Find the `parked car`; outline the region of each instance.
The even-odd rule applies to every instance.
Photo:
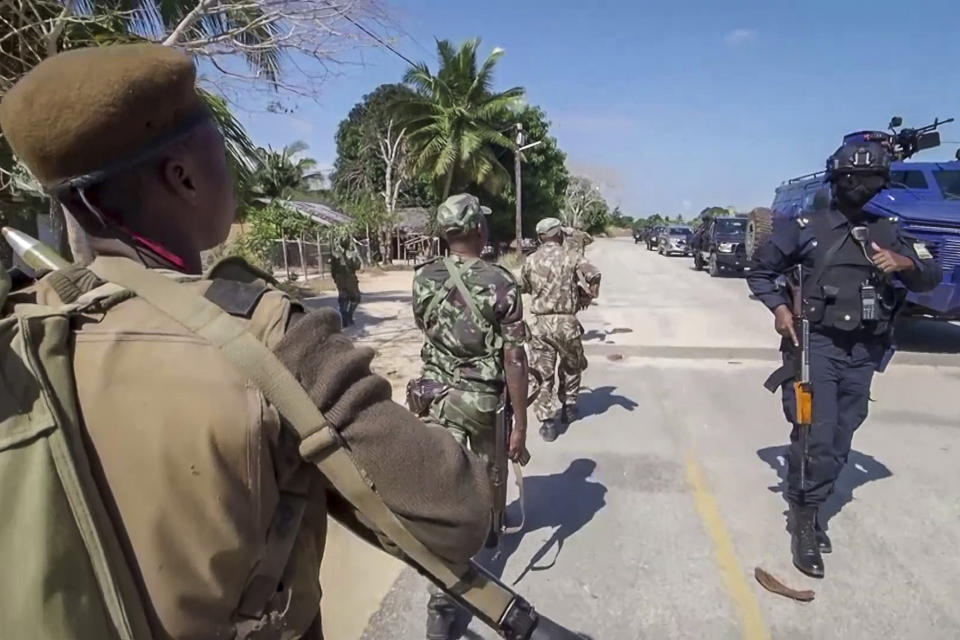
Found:
[[[651,251],[657,248],[660,237],[665,227],[661,226],[655,226],[655,227],[648,229],[645,236],[647,250]]]
[[[657,243],[658,252],[662,255],[668,256],[673,254],[690,255],[691,252],[689,244],[693,231],[689,226],[672,225],[664,228]]]
[[[716,217],[706,222],[696,234],[690,244],[693,252],[695,270],[702,270],[707,267],[711,277],[717,277],[723,272],[743,273],[748,264],[744,244],[748,219],[740,217]]]

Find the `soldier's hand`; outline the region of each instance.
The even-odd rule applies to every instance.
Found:
[[[786,338],[790,339],[795,347],[799,347],[799,342],[794,329],[794,319],[793,314],[787,305],[780,305],[774,310],[775,320],[775,328],[778,334]]]
[[[523,466],[530,460],[530,455],[525,445],[526,437],[526,433],[525,429],[514,428],[511,433],[508,451],[508,457],[511,461],[518,462]]]
[[[884,249],[875,243],[871,243],[874,250],[873,259],[874,264],[885,273],[889,274],[901,271],[909,270],[916,267],[911,259],[887,249]]]

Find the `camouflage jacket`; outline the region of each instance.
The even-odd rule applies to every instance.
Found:
[[[537,315],[560,314],[575,315],[578,309],[578,277],[582,276],[587,282],[595,281],[600,272],[576,251],[572,251],[558,244],[546,243],[535,252],[526,258],[521,271],[521,291],[532,294],[532,314]]]
[[[452,278],[444,259],[436,258],[417,268],[413,284],[413,310],[416,324],[424,333],[424,343],[421,353],[424,377],[458,388],[473,391],[499,391],[504,382],[503,350],[505,346],[523,346],[527,333],[523,318],[522,301],[518,285],[510,271],[484,261],[452,256],[448,259],[461,270],[464,286],[472,295],[473,303],[483,320],[478,319]]]
[[[578,229],[573,229],[571,233],[565,238],[564,246],[570,250],[579,253],[580,256],[583,256],[585,251],[585,247],[594,241],[591,235]]]

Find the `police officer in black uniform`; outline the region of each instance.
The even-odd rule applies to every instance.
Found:
[[[795,219],[778,218],[768,241],[758,249],[747,282],[753,294],[775,314],[775,328],[783,338],[784,367],[772,376],[767,388],[781,387],[785,416],[792,425],[786,496],[790,505],[793,563],[804,574],[820,578],[825,573],[821,553],[831,552],[831,544],[818,518],[818,507],[828,498],[850,452],[853,433],[866,418],[871,380],[875,371],[881,371],[892,353],[892,323],[906,292],[893,284],[897,281],[913,292],[934,289],[942,278],[940,267],[922,243],[901,236],[897,219],[865,212],[863,207],[887,185],[891,173],[888,134],[870,133],[846,142],[827,161],[827,176],[832,198],[827,206]],[[792,375],[797,340],[789,295],[776,284],[780,275],[788,276],[800,264],[805,275],[802,290],[804,311],[810,322],[810,376],[813,394],[813,416],[808,438],[805,479],[800,478],[801,449],[795,412],[796,406]]]

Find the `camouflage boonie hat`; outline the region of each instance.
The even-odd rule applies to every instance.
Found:
[[[548,217],[539,221],[536,226],[536,233],[541,236],[553,236],[563,231],[562,224],[557,218]]]
[[[491,209],[481,205],[479,199],[469,194],[459,194],[448,197],[437,209],[437,226],[444,234],[452,231],[469,232],[479,227],[483,217],[491,213]]]

